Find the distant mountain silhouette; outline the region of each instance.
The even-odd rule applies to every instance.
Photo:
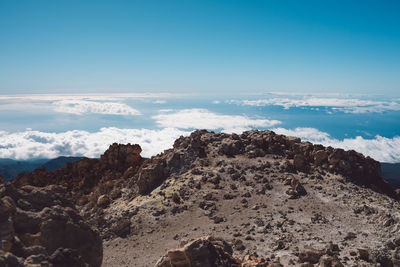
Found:
[[[10,159],[0,159],[0,173],[4,176],[6,180],[10,180],[16,177],[19,173],[23,173],[30,172],[37,168],[42,166],[44,163],[48,161],[48,159],[39,159],[33,160],[21,161]]]
[[[46,169],[48,171],[52,171],[56,169],[60,168],[64,166],[69,162],[75,162],[80,160],[84,157],[68,157],[63,156],[53,159],[50,160],[43,164],[42,167]]]
[[[382,177],[394,188],[400,188],[400,163],[381,163],[382,173]]]
[[[44,159],[24,160],[0,159],[0,173],[4,176],[6,180],[10,180],[15,178],[18,174],[30,172],[38,168],[45,168],[49,171],[51,171],[64,166],[69,162],[75,162],[83,158],[81,157],[66,157],[62,156],[54,159]]]

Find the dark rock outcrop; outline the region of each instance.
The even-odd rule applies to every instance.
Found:
[[[109,148],[101,157],[100,159],[91,159],[85,158],[77,162],[69,163],[65,167],[49,172],[44,169],[36,169],[33,173],[21,174],[12,182],[17,186],[28,185],[32,185],[42,187],[53,184],[54,185],[61,185],[74,192],[78,191],[85,193],[92,191],[94,187],[98,187],[104,184],[108,181],[112,181],[123,176],[124,172],[130,167],[138,168],[142,164],[143,160],[140,155],[141,149],[139,145],[121,145],[114,143]]]
[[[12,182],[17,188],[26,185],[31,185],[41,187],[45,187],[49,185],[57,185],[66,188],[66,192],[63,196],[81,208],[80,209],[90,224],[102,230],[104,226],[100,214],[102,209],[106,208],[112,199],[121,197],[121,190],[127,182],[131,176],[135,175],[143,163],[144,159],[140,156],[141,150],[140,145],[126,145],[112,144],[106,152],[102,155],[100,159],[91,159],[85,158],[77,162],[69,163],[65,167],[49,172],[44,169],[36,169],[33,173],[21,174]]]
[[[240,261],[232,256],[233,251],[229,244],[224,241],[225,240],[215,238],[208,236],[193,241],[180,248],[169,250],[166,255],[157,262],[156,267],[168,267],[179,266],[183,267],[190,266],[202,266],[206,267],[217,266],[240,266]]]
[[[60,261],[64,264],[70,263],[74,266],[100,266],[102,262],[102,242],[98,232],[89,227],[76,212],[72,204],[62,196],[66,193],[65,188],[57,186],[49,186],[42,188],[31,186],[22,186],[18,188],[9,183],[0,186],[0,265],[11,266],[38,264],[59,266]]]

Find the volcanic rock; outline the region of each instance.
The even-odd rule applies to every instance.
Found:
[[[25,260],[25,264],[53,264],[58,267],[57,262],[74,263],[74,266],[100,266],[102,262],[102,242],[98,232],[90,228],[77,213],[71,203],[63,198],[65,191],[63,187],[51,186],[41,188],[30,186],[15,187],[9,183],[0,185],[0,235],[1,239],[0,250],[0,265],[13,266],[21,265]]]
[[[241,266],[240,261],[232,256],[233,251],[230,245],[221,239],[215,238],[208,236],[192,241],[181,248],[169,250],[166,255],[159,260],[154,267],[172,267],[177,266],[181,267],[200,266],[208,267],[217,266],[228,266],[237,267]]]
[[[300,253],[298,257],[300,262],[305,263],[303,262],[308,262],[313,264],[318,263],[320,259],[323,254],[323,252],[319,250],[315,249],[311,247],[307,247],[301,252]]]
[[[306,190],[305,189],[299,181],[295,178],[288,178],[290,179],[285,182],[290,185],[290,187],[286,192],[290,197],[292,199],[298,198],[302,196],[307,194]]]
[[[233,259],[236,264],[269,264],[266,266],[279,266],[319,264],[323,266],[356,266],[359,261],[368,264],[396,264],[400,254],[395,235],[400,229],[400,206],[396,194],[381,177],[379,162],[354,151],[347,151],[301,141],[297,138],[283,136],[270,131],[247,131],[240,134],[215,133],[202,130],[176,140],[173,147],[149,159],[141,158],[139,145],[112,145],[99,160],[84,159],[52,172],[40,169],[28,174],[20,175],[13,183],[17,189],[42,187],[43,191],[51,187],[61,196],[46,206],[50,209],[47,219],[56,214],[75,214],[92,227],[97,228],[104,242],[104,266],[153,266],[162,255],[160,266],[170,266],[172,259],[187,265],[191,259],[202,261],[196,258],[188,258],[190,251],[205,252],[205,259],[226,260]],[[42,197],[37,188],[37,196],[30,198],[18,198],[11,194],[3,198],[5,207],[18,207],[18,217],[9,216],[1,223],[2,247],[14,252],[16,248],[15,231],[34,232],[31,227],[41,221],[30,212],[39,213],[45,208],[37,209],[36,199]],[[81,252],[75,253],[76,248],[70,246],[58,251],[48,251],[44,244],[25,249],[25,254],[3,254],[8,261],[19,261],[40,262],[42,253],[46,262],[54,253],[54,259],[76,259],[76,264],[86,261]],[[232,243],[233,253],[215,240],[205,238],[197,242],[199,236],[207,236],[212,234]],[[356,248],[362,248],[367,244],[371,246],[369,256],[362,260]],[[200,251],[179,245],[179,241],[192,239]],[[22,243],[33,239],[32,234],[17,237]],[[169,254],[165,254],[169,248],[180,246]],[[302,248],[312,246],[315,254]]]

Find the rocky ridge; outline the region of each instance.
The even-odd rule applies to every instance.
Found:
[[[104,242],[104,266],[153,266],[170,248],[185,244],[197,244],[199,253],[211,253],[209,265],[226,261],[245,266],[353,266],[373,266],[378,263],[384,266],[397,266],[400,253],[398,238],[400,210],[395,193],[381,177],[379,163],[354,151],[346,151],[303,142],[299,139],[276,134],[270,131],[247,131],[241,135],[196,131],[188,137],[182,137],[176,140],[173,148],[144,161],[140,156],[141,148],[137,145],[121,145],[113,144],[99,160],[85,159],[52,172],[41,170],[20,176],[12,183],[19,189],[27,186],[33,188],[55,186],[63,189],[62,197],[71,203],[89,225],[98,229]],[[167,253],[157,264],[172,265],[174,254],[189,261],[182,265],[170,266],[196,266],[187,253],[188,246],[184,245],[173,253]],[[216,237],[203,237],[211,234]]]

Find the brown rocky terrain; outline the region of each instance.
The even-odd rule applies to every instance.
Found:
[[[52,185],[42,188],[27,185],[16,188],[13,184],[8,183],[0,185],[0,266],[101,266],[103,254],[102,243],[99,233],[88,226],[77,213],[72,203],[64,199],[65,189],[61,187]]]
[[[379,162],[353,151],[346,151],[304,142],[297,138],[282,136],[269,131],[248,131],[240,135],[195,131],[188,137],[182,137],[176,140],[173,148],[148,160],[141,159],[139,145],[112,145],[99,160],[84,159],[52,172],[37,170],[32,173],[21,175],[13,182],[2,186],[2,199],[9,197],[13,198],[16,211],[28,205],[28,211],[42,214],[48,208],[73,214],[72,224],[89,236],[95,236],[95,231],[87,227],[86,223],[99,231],[103,241],[103,266],[206,266],[399,266],[400,252],[400,208],[396,194],[381,177]],[[99,254],[88,256],[86,251],[67,242],[48,247],[44,244],[43,261],[50,263],[56,245],[74,251],[76,258],[87,264],[96,266]],[[39,206],[28,197],[24,205],[17,200],[24,195],[42,191],[48,194]],[[27,242],[6,251],[26,261],[29,255],[18,252],[18,246],[30,250],[33,243]],[[18,244],[25,232],[13,231],[14,244]],[[5,211],[7,220],[17,220],[9,211]],[[23,194],[15,198],[10,196],[15,190]],[[57,194],[57,203],[52,202],[50,194]],[[51,217],[43,217],[42,225]],[[91,243],[97,244],[94,237]]]

